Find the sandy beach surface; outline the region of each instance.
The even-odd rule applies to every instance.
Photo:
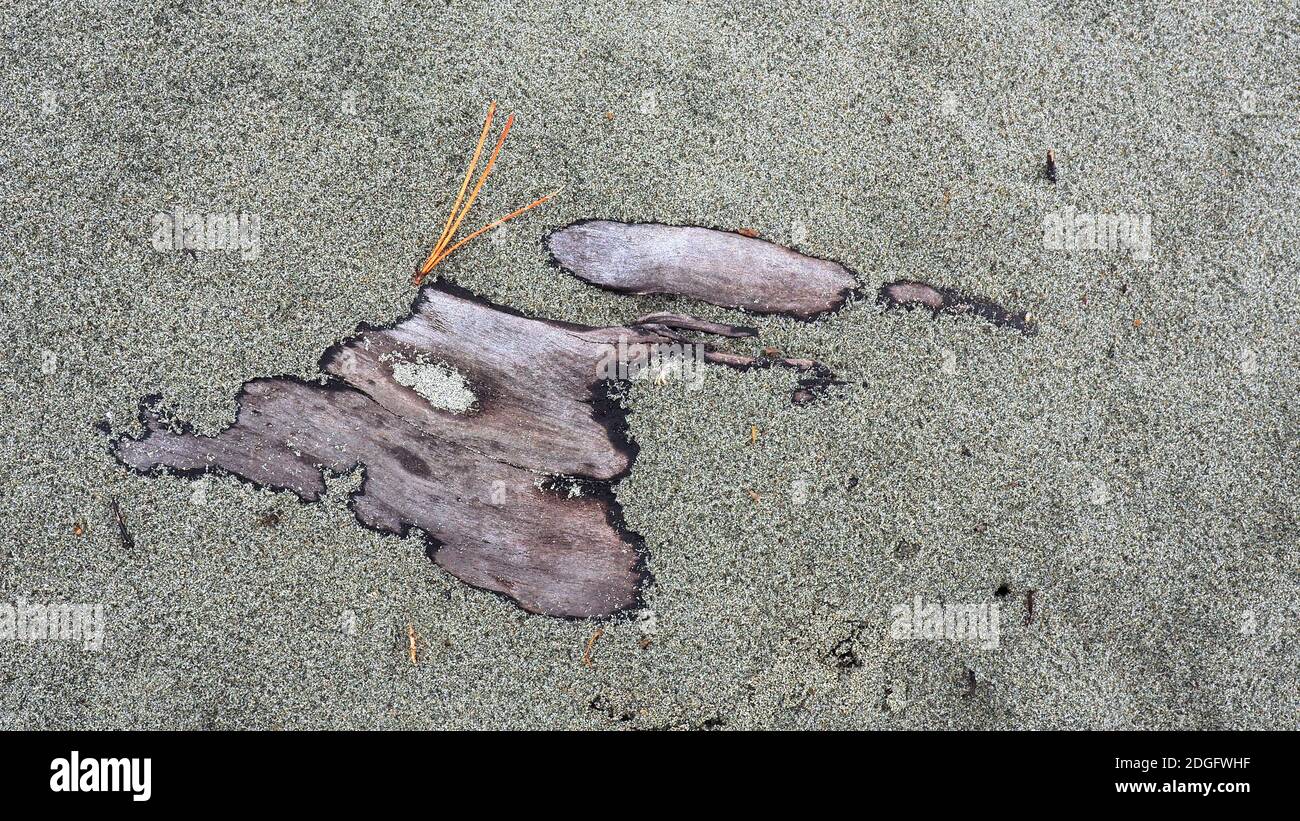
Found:
[[[0,61],[0,305],[8,331],[0,336],[0,605],[99,605],[103,643],[0,635],[0,728],[1300,728],[1297,414],[1300,295],[1297,135],[1300,10],[1294,3],[1182,2],[679,3],[499,2],[309,3],[17,3],[5,15]],[[335,478],[316,505],[225,477],[137,476],[111,458],[108,435],[138,432],[137,402],[151,393],[206,433],[230,424],[240,384],[259,375],[315,375],[319,355],[363,323],[389,324],[406,314],[416,294],[409,277],[438,234],[490,99],[517,122],[470,222],[480,223],[559,188],[557,200],[458,251],[437,273],[491,301],[536,315],[601,326],[667,308],[762,330],[726,349],[819,358],[844,381],[814,405],[791,406],[789,372],[709,370],[703,388],[639,382],[625,396],[640,457],[616,492],[630,527],[645,536],[652,581],[641,610],[607,621],[547,619],[459,581],[428,561],[419,542],[363,530],[346,507],[360,474]],[[549,265],[543,239],[551,229],[594,217],[743,229],[851,267],[863,295],[832,316],[810,323],[594,289]],[[1031,337],[969,318],[881,311],[875,290],[901,278],[959,288],[1033,315],[1040,331]],[[178,212],[255,216],[256,243],[237,249],[158,250],[155,217]],[[1043,227],[1081,214],[1149,218],[1149,240],[1131,247],[1057,248]],[[996,635],[897,635],[896,622],[920,604],[996,617]],[[1058,181],[1043,172],[1051,148]]]

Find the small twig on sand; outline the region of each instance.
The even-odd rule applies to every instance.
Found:
[[[412,623],[408,623],[407,628],[409,659],[412,665],[417,665],[417,641],[418,635],[414,630]]]
[[[596,643],[603,634],[603,628],[597,628],[588,641],[585,648],[582,660],[583,665],[589,667],[593,666],[592,652]]]
[[[115,520],[122,546],[127,549],[134,548],[134,540],[127,527],[125,518],[116,499],[110,500],[110,509]]]

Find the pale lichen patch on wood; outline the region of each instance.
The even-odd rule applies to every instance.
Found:
[[[399,384],[410,388],[422,397],[433,407],[459,414],[470,412],[475,404],[475,395],[462,375],[455,369],[441,363],[424,361],[396,361],[389,366],[394,379]]]

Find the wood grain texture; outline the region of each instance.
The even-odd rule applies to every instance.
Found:
[[[576,223],[551,234],[547,243],[556,264],[583,280],[615,291],[638,294],[670,294],[686,296],[720,306],[810,319],[841,308],[858,284],[851,271],[838,263],[808,256],[764,240],[735,233],[699,227],[594,220]]]

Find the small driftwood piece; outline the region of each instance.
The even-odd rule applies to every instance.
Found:
[[[911,309],[919,306],[928,309],[935,317],[942,313],[974,315],[1000,327],[1009,327],[1027,336],[1037,334],[1037,326],[1027,313],[1010,311],[1001,305],[984,298],[970,295],[955,289],[909,280],[901,280],[883,285],[878,292],[877,301],[887,308]]]
[[[716,305],[767,314],[783,314],[807,320],[840,308],[858,285],[851,272],[839,263],[807,256],[767,241],[735,233],[699,227],[594,220],[576,223],[553,233],[547,241],[555,263],[584,281],[615,291],[636,294],[678,294]]]
[[[291,491],[304,501],[318,501],[325,489],[324,472],[346,473],[361,465],[365,481],[349,502],[360,523],[380,532],[405,535],[413,526],[424,532],[431,559],[464,582],[506,595],[530,612],[569,617],[605,616],[637,605],[645,577],[641,539],[625,528],[610,483],[627,474],[637,451],[626,436],[626,412],[608,396],[615,352],[660,350],[703,355],[704,360],[741,368],[780,365],[809,373],[791,399],[802,404],[810,384],[827,384],[830,374],[811,360],[753,358],[698,349],[679,332],[689,330],[734,337],[755,335],[756,331],[673,314],[652,314],[625,326],[595,328],[517,315],[442,282],[423,287],[410,315],[388,328],[368,329],[325,352],[320,382],[286,377],[251,380],[240,390],[236,422],[215,436],[200,436],[181,425],[179,431],[142,405],[143,437],[117,439],[112,447],[119,460],[137,471],[226,472],[265,487]],[[473,396],[470,407],[447,407],[398,378],[398,369],[414,362],[459,376]]]

